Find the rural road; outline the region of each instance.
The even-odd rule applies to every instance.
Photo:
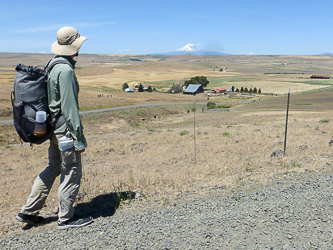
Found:
[[[87,114],[92,113],[105,112],[115,110],[127,109],[134,108],[143,107],[154,106],[173,105],[190,105],[195,103],[155,103],[156,104],[144,104],[128,106],[124,106],[111,108],[102,109],[85,111],[81,111],[80,114]],[[12,124],[13,122],[13,120],[8,120],[4,121],[0,121],[0,125]],[[261,99],[253,101],[234,102],[233,103],[241,104],[253,102],[261,100]],[[217,105],[227,105],[232,103],[217,103]],[[206,105],[206,103],[196,103],[197,104],[202,105]]]

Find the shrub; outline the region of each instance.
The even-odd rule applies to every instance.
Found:
[[[184,130],[179,133],[181,136],[186,135],[189,133],[188,131]]]
[[[212,109],[216,107],[216,103],[214,102],[208,102],[207,105],[207,109]]]
[[[329,123],[329,120],[327,119],[322,119],[324,120],[320,120],[320,123]]]
[[[131,58],[128,60],[135,61],[142,61],[138,58]]]
[[[217,105],[217,108],[230,108],[230,106],[228,105]]]
[[[230,134],[226,132],[225,131],[222,135],[225,137],[230,137]]]

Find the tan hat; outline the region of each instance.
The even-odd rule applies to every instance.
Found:
[[[57,41],[53,43],[51,48],[52,52],[56,55],[69,56],[75,55],[79,50],[83,42],[89,38],[82,36],[81,37],[79,33],[75,28],[71,27],[62,27],[64,28],[59,29],[57,33]]]

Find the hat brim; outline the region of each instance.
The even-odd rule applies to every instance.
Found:
[[[67,56],[71,56],[76,54],[80,49],[80,46],[81,48],[83,42],[89,38],[83,36],[79,36],[72,44],[68,45],[60,45],[57,41],[53,43],[51,49],[52,53],[56,55]]]

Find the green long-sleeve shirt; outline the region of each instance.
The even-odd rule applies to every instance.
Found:
[[[87,147],[87,143],[83,133],[83,127],[80,119],[78,101],[79,85],[75,74],[74,69],[76,62],[72,57],[64,56],[56,56],[51,62],[60,58],[66,59],[73,67],[73,68],[68,65],[66,64],[56,64],[48,75],[48,101],[52,122],[61,114],[62,114],[66,122],[59,128],[54,132],[56,133],[65,132],[66,127],[71,134],[74,140],[74,147],[78,150],[82,150]]]

